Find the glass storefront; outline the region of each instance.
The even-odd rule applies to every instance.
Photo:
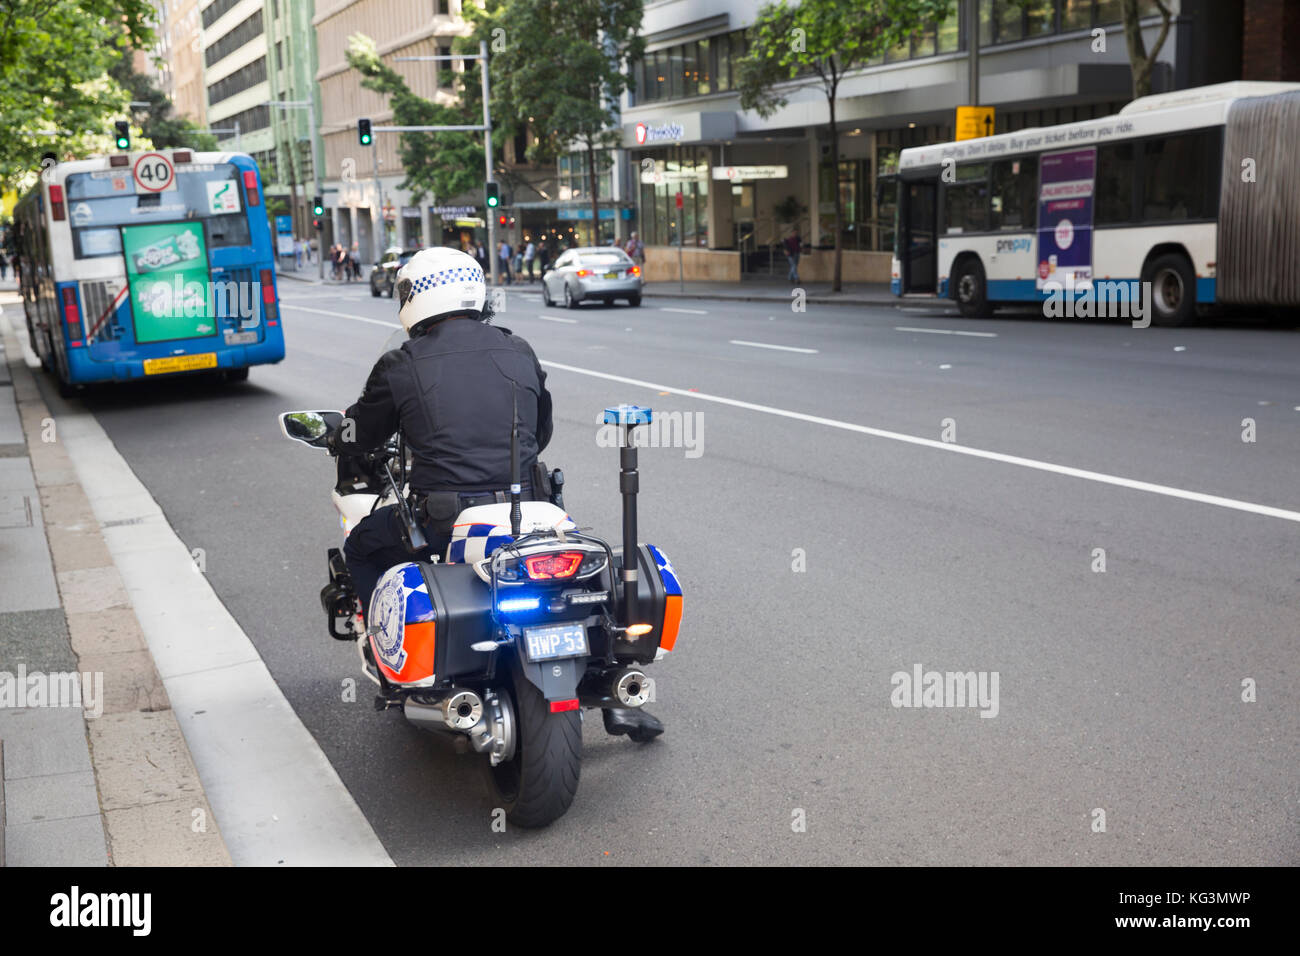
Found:
[[[641,223],[641,239],[647,245],[677,245],[679,233],[684,245],[705,248],[709,245],[708,197],[711,171],[710,148],[705,146],[681,146],[632,154],[634,167],[640,173]],[[683,197],[682,210],[676,208],[676,195],[680,191]],[[644,159],[651,159],[654,164],[654,172],[645,167]]]

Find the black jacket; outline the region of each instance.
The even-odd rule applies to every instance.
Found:
[[[337,441],[335,450],[346,455],[366,452],[385,442],[400,425],[415,460],[409,484],[414,492],[508,490],[513,396],[517,403],[519,422],[520,473],[526,484],[537,455],[548,445],[552,432],[552,401],[545,385],[546,376],[529,344],[508,330],[471,319],[458,318],[439,321],[430,330],[382,356],[372,370],[360,399],[345,412],[355,425],[351,442]]]

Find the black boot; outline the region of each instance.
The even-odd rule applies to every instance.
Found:
[[[642,709],[624,708],[607,708],[602,711],[605,728],[610,735],[626,735],[636,742],[642,743],[647,742],[662,734],[665,728],[661,721]]]

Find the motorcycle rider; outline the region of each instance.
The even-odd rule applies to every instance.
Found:
[[[372,369],[360,399],[348,409],[333,446],[336,454],[363,454],[385,443],[400,426],[414,459],[409,481],[416,516],[429,542],[428,548],[414,555],[405,547],[402,518],[396,505],[377,509],[356,525],[345,542],[344,557],[368,619],[371,594],[382,573],[396,564],[446,553],[453,519],[465,507],[509,500],[511,420],[517,406],[522,500],[533,500],[530,476],[538,455],[548,444],[553,429],[551,397],[545,386],[546,376],[529,344],[506,329],[490,325],[483,270],[474,258],[459,250],[439,247],[419,251],[395,275],[400,320],[410,337],[402,346],[383,355]]]
[[[483,267],[471,256],[459,250],[439,247],[419,251],[395,275],[400,320],[410,337],[402,346],[383,355],[372,369],[360,399],[345,412],[344,426],[336,432],[331,446],[336,455],[363,454],[385,443],[400,428],[414,458],[409,482],[416,516],[428,540],[428,548],[414,554],[406,548],[402,518],[396,505],[377,509],[357,524],[345,540],[344,555],[367,621],[374,587],[387,568],[412,560],[426,560],[447,551],[454,519],[464,507],[509,501],[511,424],[517,414],[522,500],[535,500],[530,476],[539,453],[547,446],[553,431],[551,395],[545,387],[546,375],[527,341],[491,324]],[[663,733],[663,724],[642,709],[604,709],[606,731],[643,740]]]

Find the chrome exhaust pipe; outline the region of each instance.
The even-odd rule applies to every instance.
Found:
[[[468,731],[479,723],[483,714],[483,703],[478,694],[469,690],[457,690],[442,700],[440,706],[442,717],[448,729],[456,731]]]
[[[413,724],[427,730],[440,731],[468,732],[482,721],[483,705],[481,698],[473,691],[452,689],[447,695],[435,700],[419,700],[408,696],[403,703],[403,715]]]
[[[612,695],[623,707],[636,708],[643,706],[649,699],[650,688],[649,679],[643,671],[633,668],[629,668],[616,672],[611,682]]]

